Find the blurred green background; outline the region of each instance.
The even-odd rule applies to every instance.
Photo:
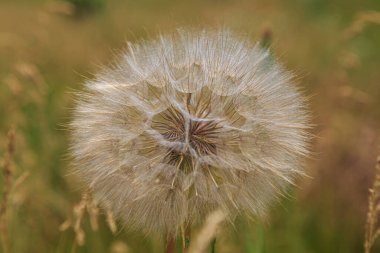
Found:
[[[248,222],[242,219],[237,220],[236,226],[222,231],[216,245],[218,253],[227,252],[271,253],[362,252],[367,208],[368,189],[372,183],[379,137],[380,115],[380,25],[380,1],[376,0],[296,0],[292,1],[272,0],[195,0],[189,1],[159,0],[74,0],[66,1],[28,0],[0,0],[0,157],[4,157],[8,129],[13,127],[16,132],[16,145],[12,168],[14,182],[21,176],[29,175],[11,191],[6,219],[8,226],[10,252],[21,253],[50,252],[86,252],[90,253],[163,252],[163,244],[156,238],[126,232],[120,225],[117,234],[112,234],[105,220],[104,212],[100,210],[98,231],[92,231],[88,214],[84,217],[82,226],[85,234],[85,245],[73,249],[75,234],[72,228],[60,232],[59,226],[69,217],[76,217],[73,208],[81,199],[82,187],[74,176],[69,174],[69,161],[67,153],[69,132],[64,127],[70,119],[70,109],[73,104],[73,91],[81,88],[84,81],[98,71],[102,65],[109,65],[124,47],[126,41],[139,41],[182,26],[210,27],[225,26],[235,31],[247,33],[255,40],[260,40],[265,32],[272,34],[272,51],[283,63],[297,74],[299,84],[310,98],[310,108],[315,126],[312,147],[314,154],[307,164],[307,173],[311,176],[298,181],[297,187],[290,189],[289,196],[271,208],[265,221]],[[380,252],[380,244],[376,243],[373,252]]]

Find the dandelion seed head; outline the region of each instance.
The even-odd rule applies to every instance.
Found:
[[[220,208],[232,216],[242,213],[259,216],[265,215],[268,205],[283,192],[286,186],[293,183],[295,178],[303,172],[302,161],[308,153],[308,116],[304,100],[292,81],[292,75],[279,64],[268,51],[225,30],[215,30],[194,31],[183,29],[172,35],[162,36],[155,40],[134,44],[129,43],[127,49],[116,66],[106,70],[87,83],[85,92],[79,94],[72,124],[72,152],[80,175],[93,191],[99,202],[114,212],[115,216],[123,220],[127,228],[162,233],[177,234],[182,224],[200,221],[209,213]]]

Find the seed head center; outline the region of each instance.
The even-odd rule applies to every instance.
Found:
[[[176,164],[180,160],[192,160],[204,155],[216,154],[216,142],[218,135],[218,131],[220,128],[215,120],[210,120],[206,118],[190,117],[187,115],[185,116],[178,110],[172,107],[161,113],[157,119],[153,121],[153,128],[159,131],[163,138],[170,143],[179,143],[179,148],[171,147],[168,148],[167,161],[172,164]]]

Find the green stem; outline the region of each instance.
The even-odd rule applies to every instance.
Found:
[[[72,253],[76,253],[77,247],[77,242],[75,240],[75,238],[70,252]]]
[[[262,34],[261,42],[261,46],[264,48],[268,49],[270,47],[272,40],[272,31],[268,28],[264,30]]]
[[[216,253],[216,238],[214,238],[211,243],[211,253]]]

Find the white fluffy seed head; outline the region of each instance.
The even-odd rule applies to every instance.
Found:
[[[79,173],[92,190],[99,201],[124,221],[127,228],[176,235],[183,224],[193,223],[203,219],[211,211],[221,208],[232,216],[241,213],[252,215],[263,215],[269,203],[277,196],[303,171],[302,160],[307,153],[308,129],[308,115],[305,109],[304,100],[292,82],[292,75],[281,67],[266,50],[257,45],[237,37],[227,30],[201,31],[179,30],[174,35],[160,37],[155,40],[138,44],[128,44],[128,48],[116,66],[103,72],[92,81],[86,82],[86,92],[79,94],[72,124],[72,150]]]

